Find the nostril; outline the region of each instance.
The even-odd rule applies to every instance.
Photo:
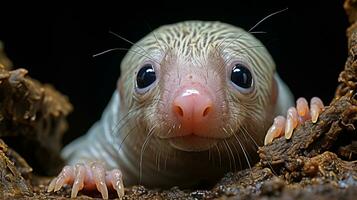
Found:
[[[211,110],[211,107],[206,107],[203,112],[203,117],[207,116]]]
[[[184,115],[183,110],[180,106],[176,106],[175,105],[174,110],[179,116],[183,117],[183,113]]]

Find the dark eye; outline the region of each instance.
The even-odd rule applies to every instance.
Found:
[[[156,78],[155,70],[151,64],[146,64],[138,71],[137,76],[137,87],[140,89],[146,88],[147,87],[151,85],[151,84],[155,82]]]
[[[249,69],[242,64],[236,64],[233,68],[231,74],[231,80],[234,84],[240,88],[247,89],[251,88],[253,83],[252,75]]]

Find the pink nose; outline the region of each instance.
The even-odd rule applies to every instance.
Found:
[[[213,104],[211,98],[208,93],[198,89],[194,89],[190,88],[191,89],[186,89],[179,93],[175,98],[173,102],[173,112],[179,120],[185,131],[191,133],[196,133],[200,134],[200,133],[204,126],[208,126],[207,122],[212,114],[213,110]]]

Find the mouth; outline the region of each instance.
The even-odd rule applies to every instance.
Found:
[[[169,144],[174,148],[182,151],[193,152],[197,152],[204,151],[209,149],[218,143],[220,139],[218,138],[213,138],[203,137],[192,134],[190,135],[168,138]]]

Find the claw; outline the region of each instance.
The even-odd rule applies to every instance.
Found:
[[[76,168],[75,171],[76,176],[74,181],[71,193],[71,198],[75,198],[80,190],[83,189],[84,185],[84,181],[85,173],[86,173],[85,168],[83,164],[77,164],[75,168]]]
[[[103,166],[101,164],[97,163],[93,163],[92,166],[93,176],[96,186],[98,190],[101,194],[103,199],[108,199],[108,192],[107,187],[105,183],[105,170]]]
[[[124,195],[124,187],[123,183],[122,174],[120,170],[116,169],[110,171],[108,175],[108,176],[113,187],[117,192],[118,197],[121,199]]]
[[[316,123],[319,116],[319,115],[324,107],[324,105],[320,98],[316,97],[313,97],[310,102],[310,112],[311,118],[313,123]]]
[[[51,181],[47,189],[47,192],[57,191],[61,189],[64,184],[72,185],[71,198],[77,197],[79,191],[84,190],[98,190],[101,194],[103,199],[108,199],[108,190],[107,186],[113,186],[117,193],[120,200],[124,195],[124,188],[122,174],[120,170],[116,169],[106,172],[104,165],[105,164],[95,161],[89,163],[87,162],[81,163],[74,166],[65,166],[56,178]]]
[[[285,127],[285,118],[283,116],[279,116],[274,119],[274,123],[273,124],[268,131],[265,138],[264,145],[266,145],[272,142],[274,138],[280,137],[282,135],[284,127]]]
[[[285,137],[286,139],[290,139],[292,135],[293,130],[297,127],[298,123],[298,115],[297,111],[295,107],[290,107],[287,112],[287,116],[285,128]]]
[[[307,100],[304,98],[300,97],[296,102],[297,106],[296,104],[297,111],[299,115],[299,116],[304,117],[308,114],[309,110],[309,108]]]
[[[310,102],[310,109],[307,100],[301,97],[296,102],[296,107],[290,107],[287,112],[287,116],[286,120],[281,116],[276,117],[273,124],[268,131],[265,138],[264,145],[271,143],[275,138],[282,136],[282,130],[285,126],[284,134],[286,139],[290,139],[292,136],[294,130],[298,125],[303,123],[307,120],[311,119],[313,123],[316,123],[318,118],[324,107],[323,103],[320,98],[313,97]]]
[[[63,185],[72,181],[72,177],[74,176],[73,171],[73,167],[69,166],[65,166],[57,178],[57,179],[54,186],[54,190],[55,192],[61,189]]]
[[[54,190],[55,184],[57,180],[57,178],[53,178],[55,179],[52,179],[48,187],[47,192],[52,192]]]
[[[64,178],[63,177],[59,177],[56,182],[55,184],[54,191],[55,192],[59,191],[62,187],[64,184]]]

